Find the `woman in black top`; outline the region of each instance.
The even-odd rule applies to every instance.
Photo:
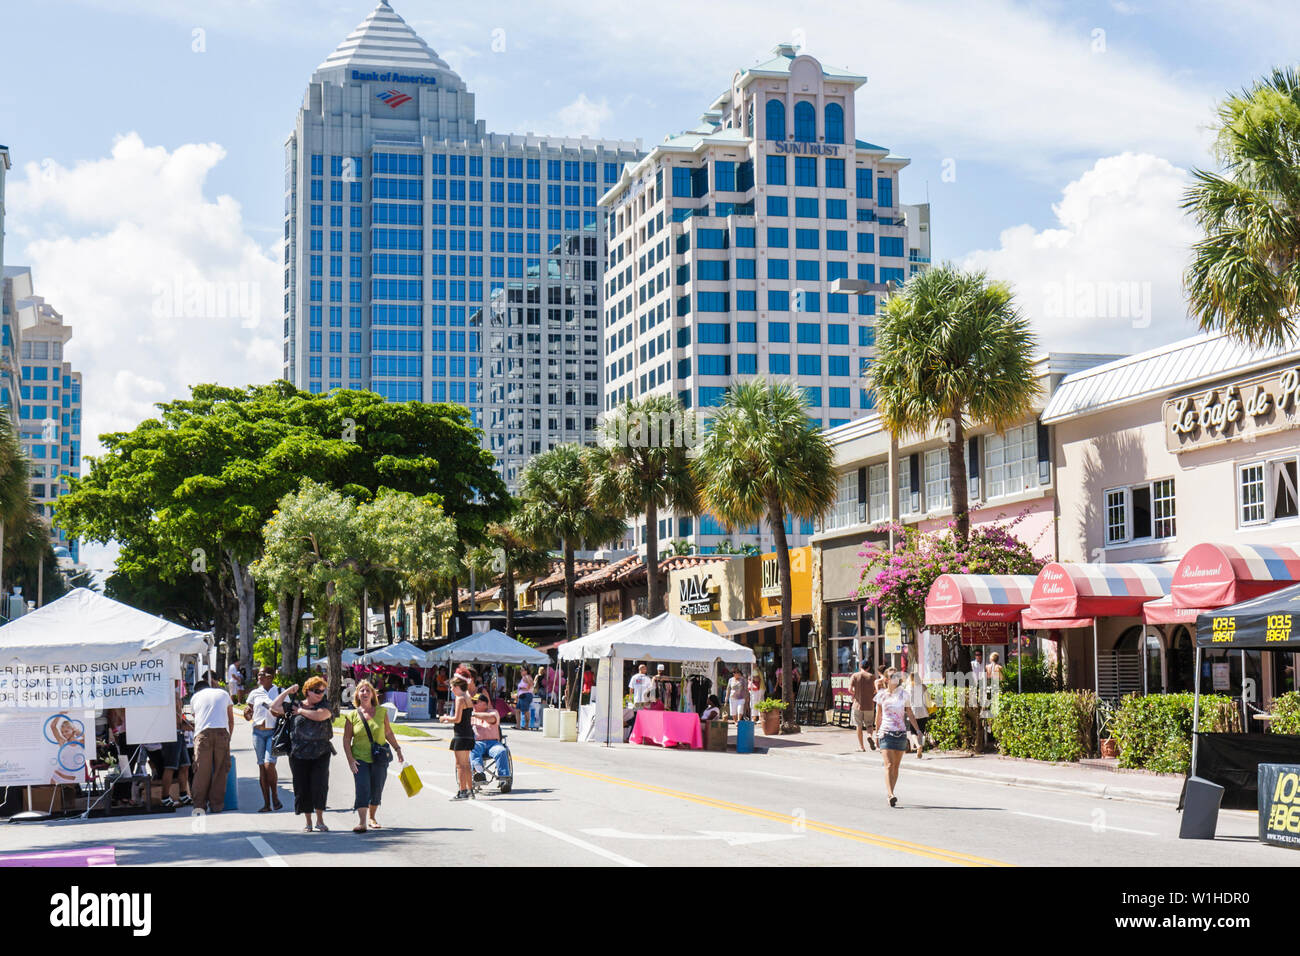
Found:
[[[470,753],[474,746],[475,740],[470,722],[472,710],[472,705],[468,692],[468,681],[458,673],[451,681],[453,693],[452,712],[441,716],[439,721],[453,725],[453,733],[450,748],[455,754],[458,792],[452,800],[464,800],[472,797],[473,793],[470,763]]]
[[[292,713],[296,715],[291,733],[291,748],[289,759],[292,774],[295,807],[293,813],[306,815],[305,832],[313,832],[312,813],[316,818],[316,830],[329,832],[323,818],[328,793],[329,761],[334,752],[331,740],[333,733],[332,714],[325,700],[326,686],[324,679],[314,675],[305,684],[306,702],[292,705]],[[283,709],[272,706],[272,712],[278,716],[283,715]],[[289,695],[297,691],[297,684],[288,689]]]

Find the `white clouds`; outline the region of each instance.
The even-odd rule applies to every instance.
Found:
[[[602,125],[612,114],[607,100],[603,97],[596,101],[590,99],[583,92],[573,101],[558,111],[559,131],[565,135],[598,137]]]
[[[1026,224],[1002,231],[999,249],[974,251],[960,263],[967,268],[985,268],[991,276],[1013,282],[1022,311],[1033,321],[1045,349],[1132,353],[1196,333],[1196,328],[1188,318],[1180,280],[1198,233],[1179,206],[1188,181],[1186,172],[1155,156],[1127,153],[1099,160],[1088,172],[1065,187],[1060,202],[1053,206],[1058,225],[1039,231]]]
[[[34,287],[74,328],[66,359],[84,373],[83,454],[96,454],[98,433],[130,428],[153,413],[152,403],[185,396],[189,385],[210,381],[239,385],[269,380],[279,374],[281,333],[279,326],[281,273],[275,258],[248,236],[239,204],[229,196],[205,197],[205,179],[226,154],[217,144],[187,144],[172,150],[146,146],[134,132],[116,140],[108,157],[66,167],[55,162],[28,163],[9,183],[7,218],[12,250],[9,258],[32,266]]]

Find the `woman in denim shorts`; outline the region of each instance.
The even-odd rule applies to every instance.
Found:
[[[894,792],[902,759],[908,747],[907,730],[908,723],[920,735],[911,705],[911,698],[902,686],[901,676],[897,669],[890,667],[885,671],[885,688],[875,695],[875,725],[879,734],[879,748],[882,753],[886,777],[888,800],[891,807],[897,806],[897,798]]]

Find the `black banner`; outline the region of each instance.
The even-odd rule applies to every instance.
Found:
[[[1300,850],[1300,764],[1260,764],[1258,768],[1258,793],[1259,837],[1261,842]]]

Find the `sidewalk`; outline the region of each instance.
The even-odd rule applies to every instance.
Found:
[[[990,754],[976,755],[963,752],[927,752],[919,760],[913,752],[905,755],[905,769],[909,774],[918,772],[971,778],[990,783],[1034,789],[1080,794],[1100,798],[1176,807],[1183,787],[1183,777],[1079,763],[1052,763]],[[775,737],[756,734],[756,752],[839,760],[859,760],[875,755],[870,750],[865,754],[858,750],[855,732],[846,727],[802,727],[800,734]]]

